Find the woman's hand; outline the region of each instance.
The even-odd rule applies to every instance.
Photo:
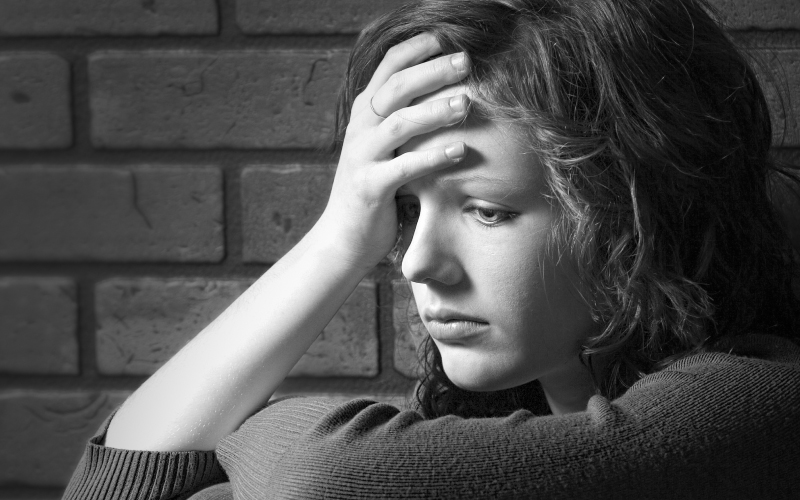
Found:
[[[106,438],[107,447],[161,451],[213,450],[221,438],[236,429],[268,399],[370,269],[392,249],[397,225],[394,196],[397,188],[412,179],[447,166],[465,155],[464,145],[460,143],[449,152],[444,148],[406,154],[394,159],[394,150],[412,137],[461,120],[465,112],[445,99],[408,107],[413,99],[458,81],[467,73],[466,65],[456,64],[458,56],[447,56],[419,64],[441,51],[433,36],[421,35],[389,50],[364,93],[356,99],[330,201],[318,224],[236,301],[134,392],[112,419]],[[381,118],[369,108],[371,98],[377,111],[388,118]],[[466,108],[466,96],[454,99]]]
[[[469,60],[462,52],[425,61],[442,52],[434,36],[422,33],[390,49],[376,70],[366,89],[355,99],[329,201],[319,223],[330,245],[348,262],[365,270],[372,269],[395,245],[398,223],[394,197],[397,189],[412,180],[459,162],[467,153],[463,141],[423,151],[411,152],[395,157],[395,150],[411,138],[460,121],[465,117],[469,101],[465,94],[409,106],[414,99],[459,81],[469,72]]]

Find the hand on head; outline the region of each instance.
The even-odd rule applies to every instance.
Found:
[[[338,167],[329,201],[321,220],[342,256],[367,268],[373,267],[392,249],[396,238],[397,217],[394,198],[397,188],[412,180],[459,162],[466,154],[466,145],[462,142],[439,146],[428,150],[409,152],[395,157],[395,150],[412,138],[461,121],[466,115],[470,98],[463,94],[412,104],[415,99],[462,80],[470,71],[469,59],[463,53],[434,57],[442,52],[434,36],[421,34],[391,48],[378,67],[366,88],[354,101]]]

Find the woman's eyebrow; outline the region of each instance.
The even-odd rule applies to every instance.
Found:
[[[480,183],[502,188],[505,193],[512,194],[524,193],[526,191],[528,182],[524,181],[519,181],[515,182],[511,180],[497,177],[492,177],[476,173],[471,174],[453,175],[445,177],[438,177],[433,180],[434,187],[441,189],[446,189],[463,184],[474,183]],[[412,194],[411,190],[405,184],[396,191],[397,196]]]
[[[483,184],[483,189],[491,189],[492,196],[502,194],[502,198],[504,199],[510,196],[516,197],[526,195],[530,189],[530,181],[521,179],[515,180],[497,177],[486,176],[477,173],[468,174],[438,178],[434,180],[434,184],[441,189],[445,189],[464,184],[473,184],[471,183]]]
[[[436,186],[444,188],[454,185],[474,182],[481,183],[485,183],[493,185],[499,185],[509,189],[513,189],[522,190],[524,183],[515,182],[502,178],[486,176],[478,173],[472,173],[470,174],[466,174],[443,177],[438,177],[433,181]]]

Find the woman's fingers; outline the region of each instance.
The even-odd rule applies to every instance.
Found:
[[[381,169],[373,169],[371,174],[382,177],[382,182],[389,186],[392,193],[405,184],[415,179],[449,166],[459,162],[466,156],[466,146],[462,141],[421,151],[414,151],[405,153],[384,164]]]
[[[325,231],[344,250],[343,255],[352,255],[352,261],[368,267],[374,266],[388,253],[396,242],[397,214],[394,198],[397,189],[410,180],[453,164],[464,157],[466,150],[463,143],[421,151],[410,152],[395,158],[395,150],[411,138],[460,121],[466,116],[469,99],[464,95],[436,99],[437,95],[431,95],[422,102],[408,107],[413,99],[458,81],[468,72],[468,63],[461,63],[459,57],[450,56],[422,63],[442,51],[433,34],[421,34],[388,50],[364,91],[355,98],[329,200],[323,215]],[[389,85],[374,113],[370,108],[370,101],[391,77],[393,83]],[[403,71],[401,76],[391,76]],[[458,90],[448,89],[450,94]]]
[[[381,86],[371,98],[375,111],[386,117],[392,113],[407,106],[416,98],[457,82],[465,77],[469,69],[469,60],[463,52],[437,58],[400,71],[391,75],[387,81]]]
[[[455,96],[433,100],[398,110],[377,126],[377,135],[368,146],[368,154],[380,157],[388,155],[412,138],[458,122],[465,118],[469,104],[469,99],[464,93]]]
[[[378,89],[394,74],[404,69],[418,64],[442,52],[436,37],[429,33],[422,33],[390,48],[377,68],[364,92],[366,96],[373,96]]]

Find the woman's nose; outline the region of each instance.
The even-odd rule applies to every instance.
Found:
[[[410,281],[420,283],[438,282],[445,285],[455,285],[463,279],[464,271],[457,258],[457,239],[447,227],[447,222],[440,217],[427,215],[423,213],[418,220],[410,243],[405,252],[401,267],[403,275]]]

